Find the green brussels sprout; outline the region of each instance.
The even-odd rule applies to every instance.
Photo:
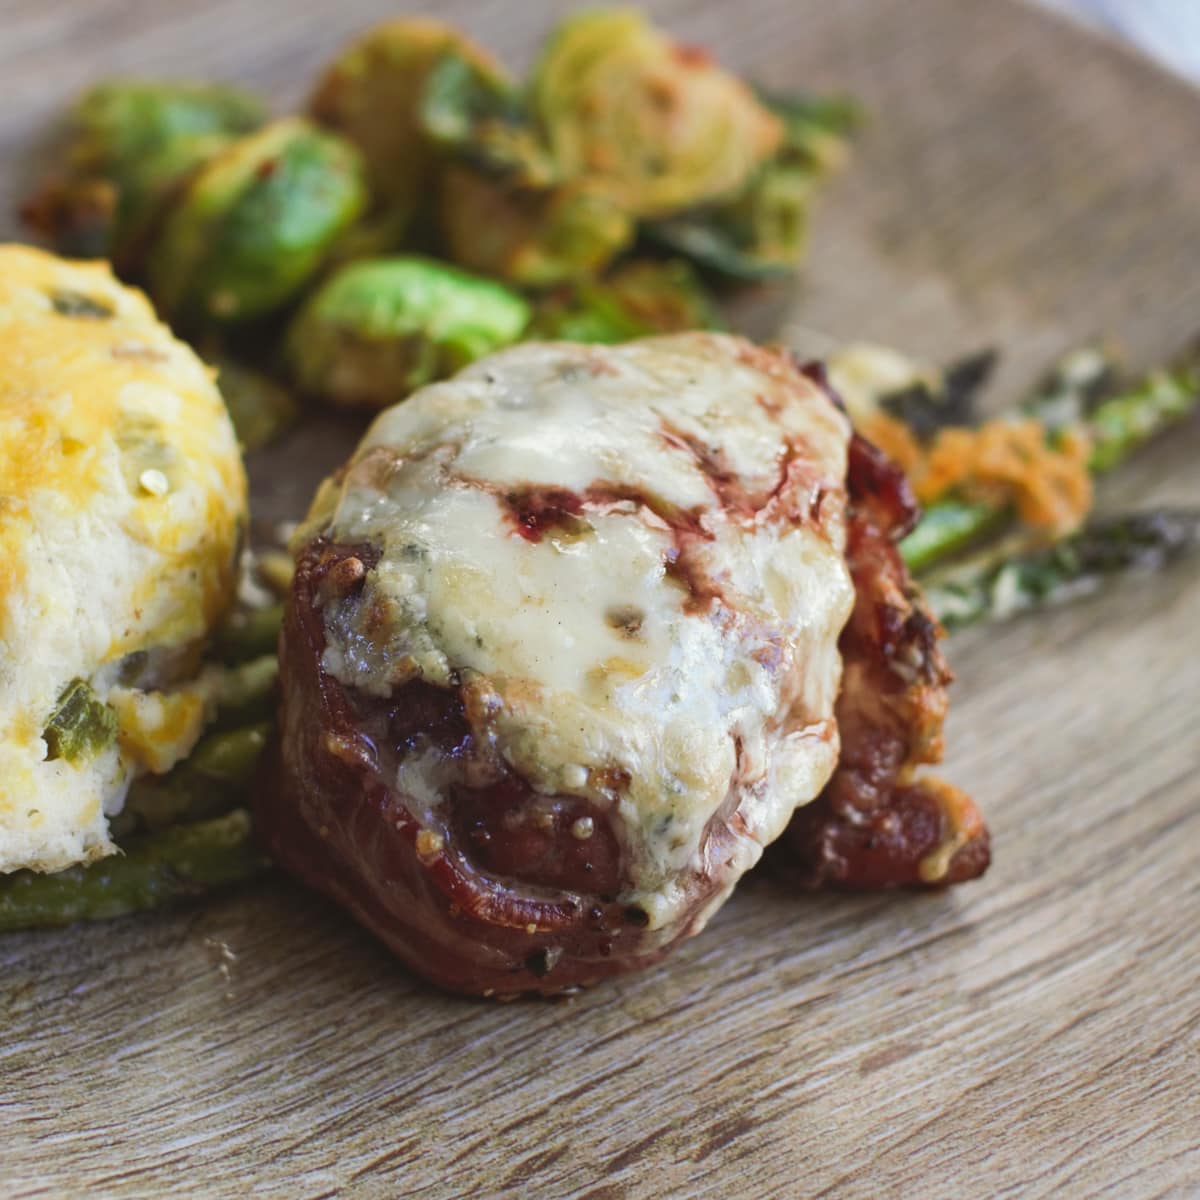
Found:
[[[147,263],[150,292],[166,312],[186,324],[233,323],[269,314],[287,304],[319,268],[336,241],[362,212],[366,198],[361,159],[354,146],[298,117],[277,121],[227,147],[193,176],[170,212]]]
[[[475,63],[457,55],[447,55],[428,75],[421,101],[421,125],[430,143],[454,158],[530,187],[545,187],[560,181],[561,175],[529,113],[523,92],[507,79],[481,71]]]
[[[694,269],[686,261],[635,260],[620,266],[605,279],[550,293],[538,304],[530,334],[538,338],[584,342],[614,343],[657,334],[722,327],[717,311]]]
[[[262,104],[250,94],[224,85],[126,80],[112,80],[88,90],[71,109],[64,174],[25,204],[26,219],[64,253],[84,257],[112,257],[123,267],[137,257],[167,201],[188,174],[229,141],[258,127],[264,119]]]
[[[820,181],[844,162],[848,152],[848,137],[860,120],[859,111],[851,102],[839,99],[763,97],[784,122],[786,140],[772,159],[762,166],[743,193],[732,200],[652,222],[646,228],[647,236],[654,242],[730,279],[749,281],[785,277],[794,272],[805,248],[811,199]]]
[[[742,81],[718,67],[706,53],[675,43],[633,9],[601,9],[568,18],[549,39],[533,72],[530,100],[553,157],[565,178],[586,177],[601,181],[624,208],[636,217],[649,218],[683,210],[742,193],[756,171],[775,153],[784,138],[783,124]]]
[[[472,361],[519,339],[529,321],[530,307],[524,299],[497,282],[476,277],[440,262],[418,257],[394,257],[356,262],[339,269],[307,303],[293,323],[287,342],[288,361],[298,387],[340,406],[377,409],[393,405],[427,382],[447,376]]]
[[[482,74],[471,62],[449,55],[429,75],[422,102],[422,124],[430,140],[447,156],[441,175],[439,219],[448,257],[464,266],[527,287],[542,287],[595,275],[633,241],[633,221],[606,189],[589,180],[568,178],[554,162],[526,108],[524,97],[509,82]]]
[[[362,153],[379,223],[397,245],[429,192],[435,153],[422,126],[421,103],[427,80],[442,61],[451,56],[477,79],[499,83],[504,79],[502,68],[487,52],[456,30],[433,19],[405,16],[372,30],[345,50],[326,69],[309,103],[312,118],[356,144]]]
[[[584,180],[537,186],[460,163],[450,163],[443,172],[440,210],[441,230],[449,259],[465,267],[525,287],[539,288],[595,276],[634,240],[634,224],[629,216],[604,188]]]

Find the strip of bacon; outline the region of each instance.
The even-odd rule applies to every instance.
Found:
[[[937,778],[916,778],[918,767],[942,759],[942,729],[947,707],[946,687],[953,678],[939,646],[943,634],[909,575],[895,544],[917,520],[918,508],[902,471],[868,441],[855,435],[850,447],[847,559],[856,590],[855,608],[839,642],[845,670],[836,710],[842,748],[837,771],[817,800],[799,809],[771,855],[774,865],[802,886],[872,890],[901,886],[942,887],[980,876],[990,863],[989,834],[977,807],[964,793]]]

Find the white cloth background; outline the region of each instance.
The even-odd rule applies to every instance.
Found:
[[[1165,66],[1200,85],[1200,0],[1038,0],[1043,6],[1073,17],[1116,38],[1130,42]]]

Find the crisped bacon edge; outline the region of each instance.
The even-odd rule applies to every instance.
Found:
[[[974,878],[985,872],[990,860],[989,833],[974,802],[958,789],[934,777],[915,778],[918,767],[942,759],[942,728],[947,706],[946,688],[952,677],[939,645],[942,632],[909,575],[895,544],[914,524],[919,510],[901,470],[869,442],[855,434],[850,447],[847,562],[855,585],[856,604],[839,643],[845,667],[836,712],[842,746],[838,769],[820,796],[797,812],[771,855],[773,863],[803,886],[874,890],[900,886],[941,887]]]

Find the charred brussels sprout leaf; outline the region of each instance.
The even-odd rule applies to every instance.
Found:
[[[256,128],[263,122],[263,107],[253,95],[223,85],[114,80],[87,91],[72,108],[64,176],[47,187],[25,205],[26,219],[64,253],[85,256],[111,256],[126,267],[139,254],[173,192],[190,172],[232,139]]]
[[[288,303],[321,265],[336,240],[361,213],[366,197],[360,156],[351,144],[300,119],[285,119],[231,145],[194,176],[172,210],[147,265],[153,297],[171,315],[188,324],[233,323],[269,314]]]
[[[757,170],[776,152],[784,137],[783,123],[739,79],[719,68],[706,53],[675,43],[632,9],[590,11],[567,19],[550,38],[533,72],[530,100],[555,161],[566,178],[587,177],[602,183],[627,211],[639,218],[662,216],[742,193]]]
[[[615,343],[656,334],[721,327],[716,309],[694,270],[684,261],[633,261],[618,268],[607,278],[551,293],[539,304],[532,328],[534,336],[551,339],[601,343]]]
[[[455,158],[531,186],[547,186],[557,181],[560,174],[531,120],[521,92],[507,80],[480,70],[476,63],[457,55],[449,55],[430,73],[422,99],[422,127],[432,143]]]
[[[785,137],[778,153],[806,162],[816,169],[828,171],[841,166],[845,158],[848,139],[861,127],[864,118],[863,109],[853,99],[842,96],[789,95],[760,89],[759,97],[785,124]]]
[[[444,173],[440,216],[449,258],[467,268],[523,286],[538,288],[595,276],[632,242],[634,231],[631,219],[604,189],[582,180],[541,187],[529,185],[458,163],[450,165]]]
[[[328,66],[313,95],[309,109],[316,120],[352,141],[361,150],[377,212],[374,223],[386,225],[398,243],[428,192],[435,159],[426,130],[422,126],[422,99],[428,82],[446,59],[452,58],[478,87],[502,88],[503,71],[488,53],[453,28],[431,19],[406,17],[382,25],[353,44]]]
[[[859,122],[859,109],[847,100],[835,98],[782,98],[764,95],[763,100],[781,120],[786,136],[772,159],[763,164],[740,195],[722,203],[706,206],[651,223],[646,230],[651,241],[684,255],[704,268],[731,279],[750,282],[785,277],[794,272],[806,245],[810,200],[821,179],[845,161],[848,138]]]
[[[311,299],[295,321],[288,339],[288,357],[297,385],[338,405],[379,409],[400,401],[418,386],[449,374],[470,362],[520,338],[531,313],[525,300],[502,285],[428,259],[405,257],[364,261],[343,267]]]
[[[447,158],[441,177],[439,219],[448,256],[460,265],[527,287],[538,288],[594,276],[633,241],[633,220],[607,187],[597,181],[563,171],[547,149],[521,95],[509,82],[483,73],[469,60],[450,55],[431,73],[422,102],[422,122],[429,138]]]
[[[70,684],[60,697],[57,708],[50,718],[43,733],[47,746],[47,760],[61,759],[73,763],[93,757],[113,744],[117,734],[117,714],[99,699],[85,681],[77,679]]]
[[[922,380],[883,395],[879,401],[884,411],[904,422],[918,440],[924,442],[931,440],[940,429],[952,426],[969,426],[975,422],[979,395],[994,370],[999,356],[993,348],[966,356],[942,370],[938,387]]]

